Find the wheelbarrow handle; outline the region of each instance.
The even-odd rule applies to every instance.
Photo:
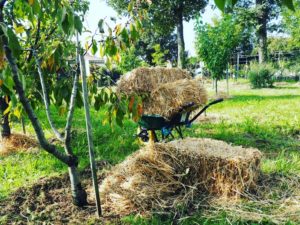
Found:
[[[213,101],[208,104],[198,113],[188,122],[190,124],[194,122],[203,112],[207,110],[208,106],[209,108],[210,106],[221,102],[225,100],[222,98],[218,98],[220,99],[217,99]]]
[[[222,98],[218,98],[220,99],[217,99],[213,101],[208,104],[210,106],[224,101],[224,99]]]

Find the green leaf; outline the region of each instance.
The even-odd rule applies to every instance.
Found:
[[[105,49],[103,45],[101,43],[100,45],[100,49],[99,54],[100,52],[100,57],[103,58],[105,53]]]
[[[226,0],[214,0],[215,3],[218,8],[222,11],[224,11]]]
[[[63,8],[59,8],[57,11],[57,19],[59,24],[61,24],[64,20],[66,16],[66,9],[64,6]]]
[[[142,28],[142,24],[140,20],[136,20],[135,25],[136,25],[136,29],[139,30],[143,29]]]
[[[91,52],[94,56],[96,54],[98,50],[97,44],[98,43],[94,40],[93,39]]]
[[[128,12],[132,12],[133,8],[133,2],[131,1],[128,5]]]
[[[129,39],[128,30],[127,32],[126,28],[123,28],[123,29],[120,34],[121,35],[121,39],[124,44],[125,42],[125,44],[128,48],[130,44]]]
[[[9,47],[11,50],[14,56],[14,57],[19,58],[19,57],[21,53],[21,47],[19,43],[19,41],[17,37],[13,31],[9,28],[7,28],[7,34],[9,43]]]
[[[74,18],[74,26],[77,31],[81,34],[82,33],[83,25],[81,20],[79,16],[77,15],[75,15]]]
[[[121,127],[123,126],[123,122],[124,116],[125,115],[121,108],[119,107],[117,108],[116,117],[116,121],[117,125]]]
[[[236,4],[238,0],[231,0],[232,4],[233,7],[235,4]]]
[[[106,66],[108,69],[112,69],[112,63],[110,58],[107,58],[106,62]],[[106,95],[104,96],[108,98],[108,96]],[[107,99],[104,101],[107,102]],[[106,94],[107,94],[107,93],[106,92]]]
[[[21,117],[21,110],[20,112],[19,108],[15,108],[13,112],[13,113],[19,120]]]
[[[114,41],[111,39],[107,39],[106,43],[105,44],[105,53],[110,56],[112,56],[116,55],[117,51],[118,51]]]
[[[102,19],[100,19],[98,23],[99,32],[102,33],[104,33],[104,29],[103,26],[104,20]]]
[[[290,10],[295,11],[294,4],[293,5],[293,0],[282,0],[282,3],[290,9]]]
[[[69,25],[70,27],[69,22],[69,16],[70,15],[66,14],[62,22],[62,28],[64,32],[64,33],[68,34],[69,32]]]
[[[137,32],[136,27],[132,24],[130,24],[130,32],[131,38],[133,41],[137,40],[138,36],[139,38],[139,33]]]

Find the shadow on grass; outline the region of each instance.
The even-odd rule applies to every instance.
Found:
[[[275,100],[273,101],[280,100],[287,100],[300,99],[300,95],[277,95],[279,96],[273,95],[264,96],[260,95],[237,95],[232,98],[233,99],[227,100],[230,101],[237,102],[254,101],[261,100],[259,101],[268,100]]]
[[[241,145],[247,147],[253,147],[258,148],[265,151],[272,151],[279,152],[285,149],[289,151],[296,150],[300,148],[300,143],[297,139],[277,131],[272,128],[261,125],[245,123],[239,123],[233,124],[229,122],[222,121],[221,123],[204,123],[195,125],[192,129],[185,129],[185,136],[202,137],[211,138],[225,141],[231,143],[235,145]]]
[[[300,87],[288,86],[275,86],[274,89],[285,90],[297,90],[298,89],[299,91]]]

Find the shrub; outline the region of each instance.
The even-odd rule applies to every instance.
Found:
[[[263,64],[252,64],[250,68],[249,75],[249,79],[251,84],[253,88],[257,88],[272,87],[274,82],[274,78],[273,77],[275,72],[274,67],[270,64],[265,63]]]

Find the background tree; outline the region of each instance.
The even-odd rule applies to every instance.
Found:
[[[153,57],[152,63],[158,66],[161,66],[165,64],[166,62],[164,58],[165,58],[165,54],[169,53],[168,52],[168,50],[162,51],[160,46],[161,45],[157,44],[153,46],[155,51],[156,52],[152,53],[152,59]]]
[[[294,10],[293,0],[258,0],[252,1],[254,0],[249,1],[241,0],[237,1],[219,0],[215,0],[216,5],[222,10],[226,12],[233,12],[234,15],[237,10],[235,9],[242,10],[248,10],[251,15],[252,13],[252,18],[247,17],[252,21],[255,17],[256,23],[254,24],[256,32],[257,51],[260,64],[266,61],[268,57],[268,32],[279,31],[281,30],[280,24],[276,23],[280,15],[283,5],[288,7],[289,9]],[[249,20],[241,20],[246,22]]]
[[[211,73],[213,79],[215,79],[215,89],[217,94],[217,81],[221,79],[223,75],[231,56],[233,50],[239,45],[241,38],[242,29],[240,25],[229,15],[224,15],[222,19],[215,21],[215,25],[203,24],[201,20],[197,20],[195,27],[196,33],[196,50],[198,55],[201,60],[203,60],[206,66]]]
[[[121,72],[123,74],[124,74],[132,70],[145,64],[141,58],[137,53],[137,51],[135,47],[133,46],[131,46],[128,50],[121,53],[121,58],[120,62],[117,67]]]
[[[287,9],[283,9],[282,17],[282,21],[284,29],[284,31],[290,35],[290,45],[293,46],[294,49],[299,49],[300,47],[300,2],[299,0],[295,0],[294,2],[295,6],[295,12],[292,11]]]
[[[178,56],[177,64],[179,68],[184,68],[185,58],[185,48],[183,28],[183,21],[188,21],[193,18],[199,15],[200,11],[204,9],[208,2],[209,1],[203,0],[189,0],[185,1],[179,0],[170,1],[166,0],[152,0],[150,5],[142,5],[147,9],[148,13],[148,17],[151,22],[157,30],[161,33],[169,34],[173,32],[176,27],[177,34]],[[108,0],[109,4],[119,12],[123,13],[130,5],[130,0]]]
[[[153,63],[153,57],[152,55],[155,51],[155,46],[158,45],[160,46],[162,52],[164,52],[164,60],[166,61],[170,61],[175,65],[177,64],[178,52],[177,42],[177,38],[176,34],[172,33],[162,33],[156,30],[152,24],[148,21],[145,21],[143,27],[143,32],[141,35],[140,39],[135,46],[136,50],[135,54],[140,57],[148,64],[155,67],[155,63]]]

